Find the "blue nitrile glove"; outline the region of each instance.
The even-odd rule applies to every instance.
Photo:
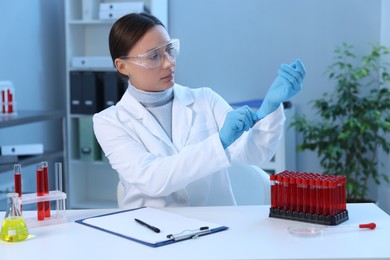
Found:
[[[299,92],[302,86],[303,80],[305,76],[306,72],[304,67],[300,60],[298,59],[290,65],[286,64],[282,64],[279,69],[277,78],[275,79],[270,88],[263,101],[261,106],[256,113],[257,113],[259,119],[261,119],[268,115],[274,111],[279,107],[281,103],[287,100]]]
[[[255,122],[259,120],[255,112],[247,106],[243,106],[239,108],[228,112],[224,123],[219,133],[220,139],[222,144],[225,150],[229,146],[242,135],[244,131],[251,129]]]

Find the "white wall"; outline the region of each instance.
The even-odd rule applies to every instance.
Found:
[[[386,46],[390,46],[390,1],[386,0],[382,0],[382,4],[381,27],[381,43]],[[378,191],[378,205],[385,211],[390,214],[390,184],[386,183],[382,183]],[[383,152],[381,152],[379,156],[380,156],[381,160],[384,164],[384,166],[380,168],[381,172],[385,173],[390,179],[390,155]],[[390,136],[388,136],[388,140],[390,140]],[[387,61],[390,62],[390,59]]]
[[[388,42],[389,36],[389,0],[371,0],[262,0],[228,1],[222,0],[170,0],[169,12],[170,36],[181,39],[181,52],[178,59],[176,82],[195,88],[205,86],[211,87],[223,96],[229,102],[239,101],[263,97],[276,75],[279,64],[293,61],[297,56],[305,63],[307,74],[302,92],[291,100],[299,113],[305,113],[310,119],[315,117],[309,101],[321,97],[323,92],[330,92],[334,87],[334,82],[329,81],[326,72],[327,68],[334,60],[334,48],[345,42],[354,45],[357,53],[366,53],[370,48],[369,43]],[[316,153],[306,151],[298,153],[297,169],[292,170],[322,172]],[[369,194],[376,198],[376,189]],[[390,169],[388,162],[385,171],[389,173]],[[386,20],[381,20],[381,16],[387,14]],[[298,142],[302,141],[299,135]],[[389,161],[387,156],[384,160]]]
[[[18,110],[40,110],[65,109],[65,74],[64,47],[63,0],[1,0],[0,5],[0,80],[9,80],[13,82],[16,91],[15,96]],[[14,127],[7,129],[0,129],[0,145],[11,144],[36,143],[43,143],[46,149],[53,150],[62,146],[62,135],[57,123],[34,123],[21,127]],[[22,164],[24,176],[23,183],[25,192],[35,192],[35,166],[26,167]],[[14,181],[10,173],[0,173],[0,184]],[[0,204],[0,210],[4,206]]]

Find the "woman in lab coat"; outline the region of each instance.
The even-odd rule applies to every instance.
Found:
[[[118,103],[94,115],[93,122],[96,137],[111,165],[118,173],[125,192],[124,199],[118,203],[125,208],[148,206],[152,207],[185,206],[236,205],[227,172],[232,160],[259,165],[271,159],[280,139],[285,118],[281,103],[300,90],[304,74],[304,69],[300,62],[288,66],[287,74],[281,67],[277,80],[270,89],[263,104],[256,113],[246,106],[233,110],[226,101],[209,88],[193,89],[174,83],[174,74],[179,47],[179,40],[171,39],[162,23],[153,16],[145,14],[129,14],[116,21],[110,31],[109,42],[111,55],[118,72],[129,79],[128,89]]]

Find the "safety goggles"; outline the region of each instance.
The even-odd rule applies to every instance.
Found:
[[[123,56],[119,58],[125,60],[130,62],[149,69],[155,68],[161,66],[163,62],[165,54],[171,62],[175,62],[180,49],[180,43],[179,39],[172,39],[172,40],[162,45],[156,47],[142,54],[137,55],[132,57],[128,56]]]

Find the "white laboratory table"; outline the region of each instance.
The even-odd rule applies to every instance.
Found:
[[[166,211],[228,226],[228,230],[213,234],[156,248],[149,247],[99,230],[75,223],[74,220],[105,213],[117,211],[117,209],[83,210],[69,210],[66,214],[69,222],[29,229],[31,235],[26,241],[15,243],[7,243],[0,240],[0,259],[53,259],[57,260],[68,259],[390,259],[390,216],[384,212],[374,204],[348,204],[349,220],[340,225],[356,225],[362,223],[375,222],[378,227],[374,230],[362,230],[350,228],[325,232],[320,237],[298,237],[288,234],[288,227],[303,224],[302,222],[269,218],[269,206],[243,206],[164,208]],[[3,218],[5,212],[0,212],[0,217]],[[34,212],[24,212],[25,215]]]

